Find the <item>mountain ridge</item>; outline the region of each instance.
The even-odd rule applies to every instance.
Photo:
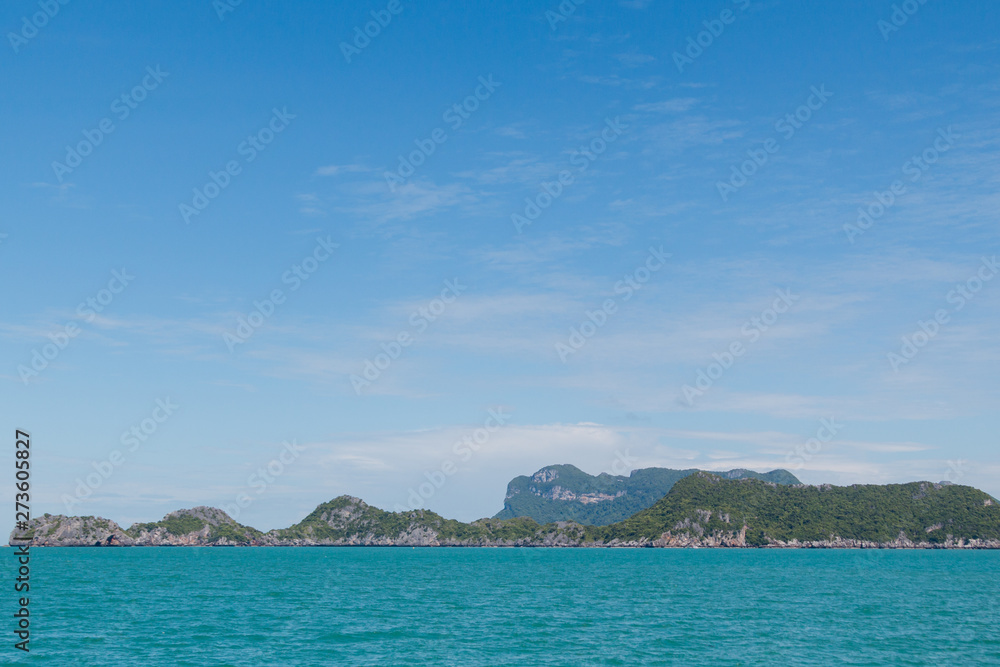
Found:
[[[504,508],[493,517],[497,519],[529,517],[541,524],[557,521],[574,521],[590,525],[606,525],[623,520],[651,506],[670,491],[677,481],[701,471],[697,469],[676,469],[652,467],[632,470],[628,476],[603,473],[590,475],[570,464],[556,464],[541,468],[532,475],[515,477],[508,485],[504,501]],[[754,478],[781,484],[801,484],[799,480],[787,470],[778,469],[765,473],[744,469],[734,469],[728,471],[711,473],[730,479]]]
[[[507,520],[488,518],[466,523],[446,518],[425,509],[394,513],[370,506],[359,498],[343,495],[322,504],[293,526],[264,533],[236,522],[221,510],[204,506],[170,512],[160,522],[137,523],[124,530],[113,521],[99,517],[69,517],[48,514],[32,519],[24,535],[11,534],[9,543],[33,546],[421,546],[602,547],[927,548],[1000,549],[1000,502],[974,487],[918,482],[889,485],[783,485],[757,479],[727,479],[702,471],[681,480],[655,504],[624,521],[604,526],[584,525],[570,520],[541,524],[526,516]]]

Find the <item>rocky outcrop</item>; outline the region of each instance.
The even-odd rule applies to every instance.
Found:
[[[542,491],[533,486],[529,487],[529,491],[533,494],[549,500],[575,501],[584,504],[588,504],[613,500],[627,494],[626,490],[620,490],[613,494],[596,492],[594,493],[577,493],[557,485]],[[513,491],[516,493],[520,491]]]
[[[125,531],[113,521],[99,517],[69,517],[61,515],[46,515],[30,520],[27,531],[11,533],[9,544],[25,544],[16,537],[31,537],[28,546],[224,546],[251,545],[262,533],[237,523],[221,510],[203,506],[169,513],[159,522],[133,525]]]
[[[544,483],[552,481],[558,478],[559,475],[558,470],[551,468],[543,468],[532,475],[532,481],[540,483]]]
[[[10,545],[27,543],[31,546],[131,546],[136,542],[112,520],[92,516],[74,517],[46,514],[29,521],[28,530],[11,532]],[[17,537],[31,537],[30,542],[14,539]]]

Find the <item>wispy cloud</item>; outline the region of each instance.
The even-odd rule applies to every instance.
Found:
[[[695,106],[698,102],[697,98],[678,98],[652,103],[646,103],[633,106],[634,111],[652,113],[668,113],[685,112]]]
[[[316,175],[327,176],[335,176],[347,173],[368,173],[376,170],[364,165],[358,164],[348,164],[344,165],[330,165],[319,167],[316,171]]]
[[[632,53],[621,53],[614,56],[615,59],[623,65],[627,67],[636,67],[647,64],[656,60],[656,58],[648,54]]]

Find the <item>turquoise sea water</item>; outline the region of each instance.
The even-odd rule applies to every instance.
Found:
[[[1000,664],[1000,552],[835,551],[368,548],[38,548],[31,551],[31,655],[13,649],[14,592],[5,582],[2,664],[105,665],[649,665],[678,664],[731,665],[891,665]],[[3,551],[3,577],[14,582],[13,548]]]

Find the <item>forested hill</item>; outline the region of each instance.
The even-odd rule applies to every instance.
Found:
[[[745,542],[749,546],[791,542],[845,540],[877,543],[904,542],[942,544],[950,540],[1000,540],[1000,505],[989,495],[972,487],[918,482],[904,484],[836,486],[777,485],[754,479],[726,480],[708,473],[697,473],[678,482],[670,493],[649,508],[620,523],[590,530],[589,539],[630,541],[643,539],[657,540],[670,533],[671,538],[704,540],[712,535],[720,539],[738,535],[746,525]]]

